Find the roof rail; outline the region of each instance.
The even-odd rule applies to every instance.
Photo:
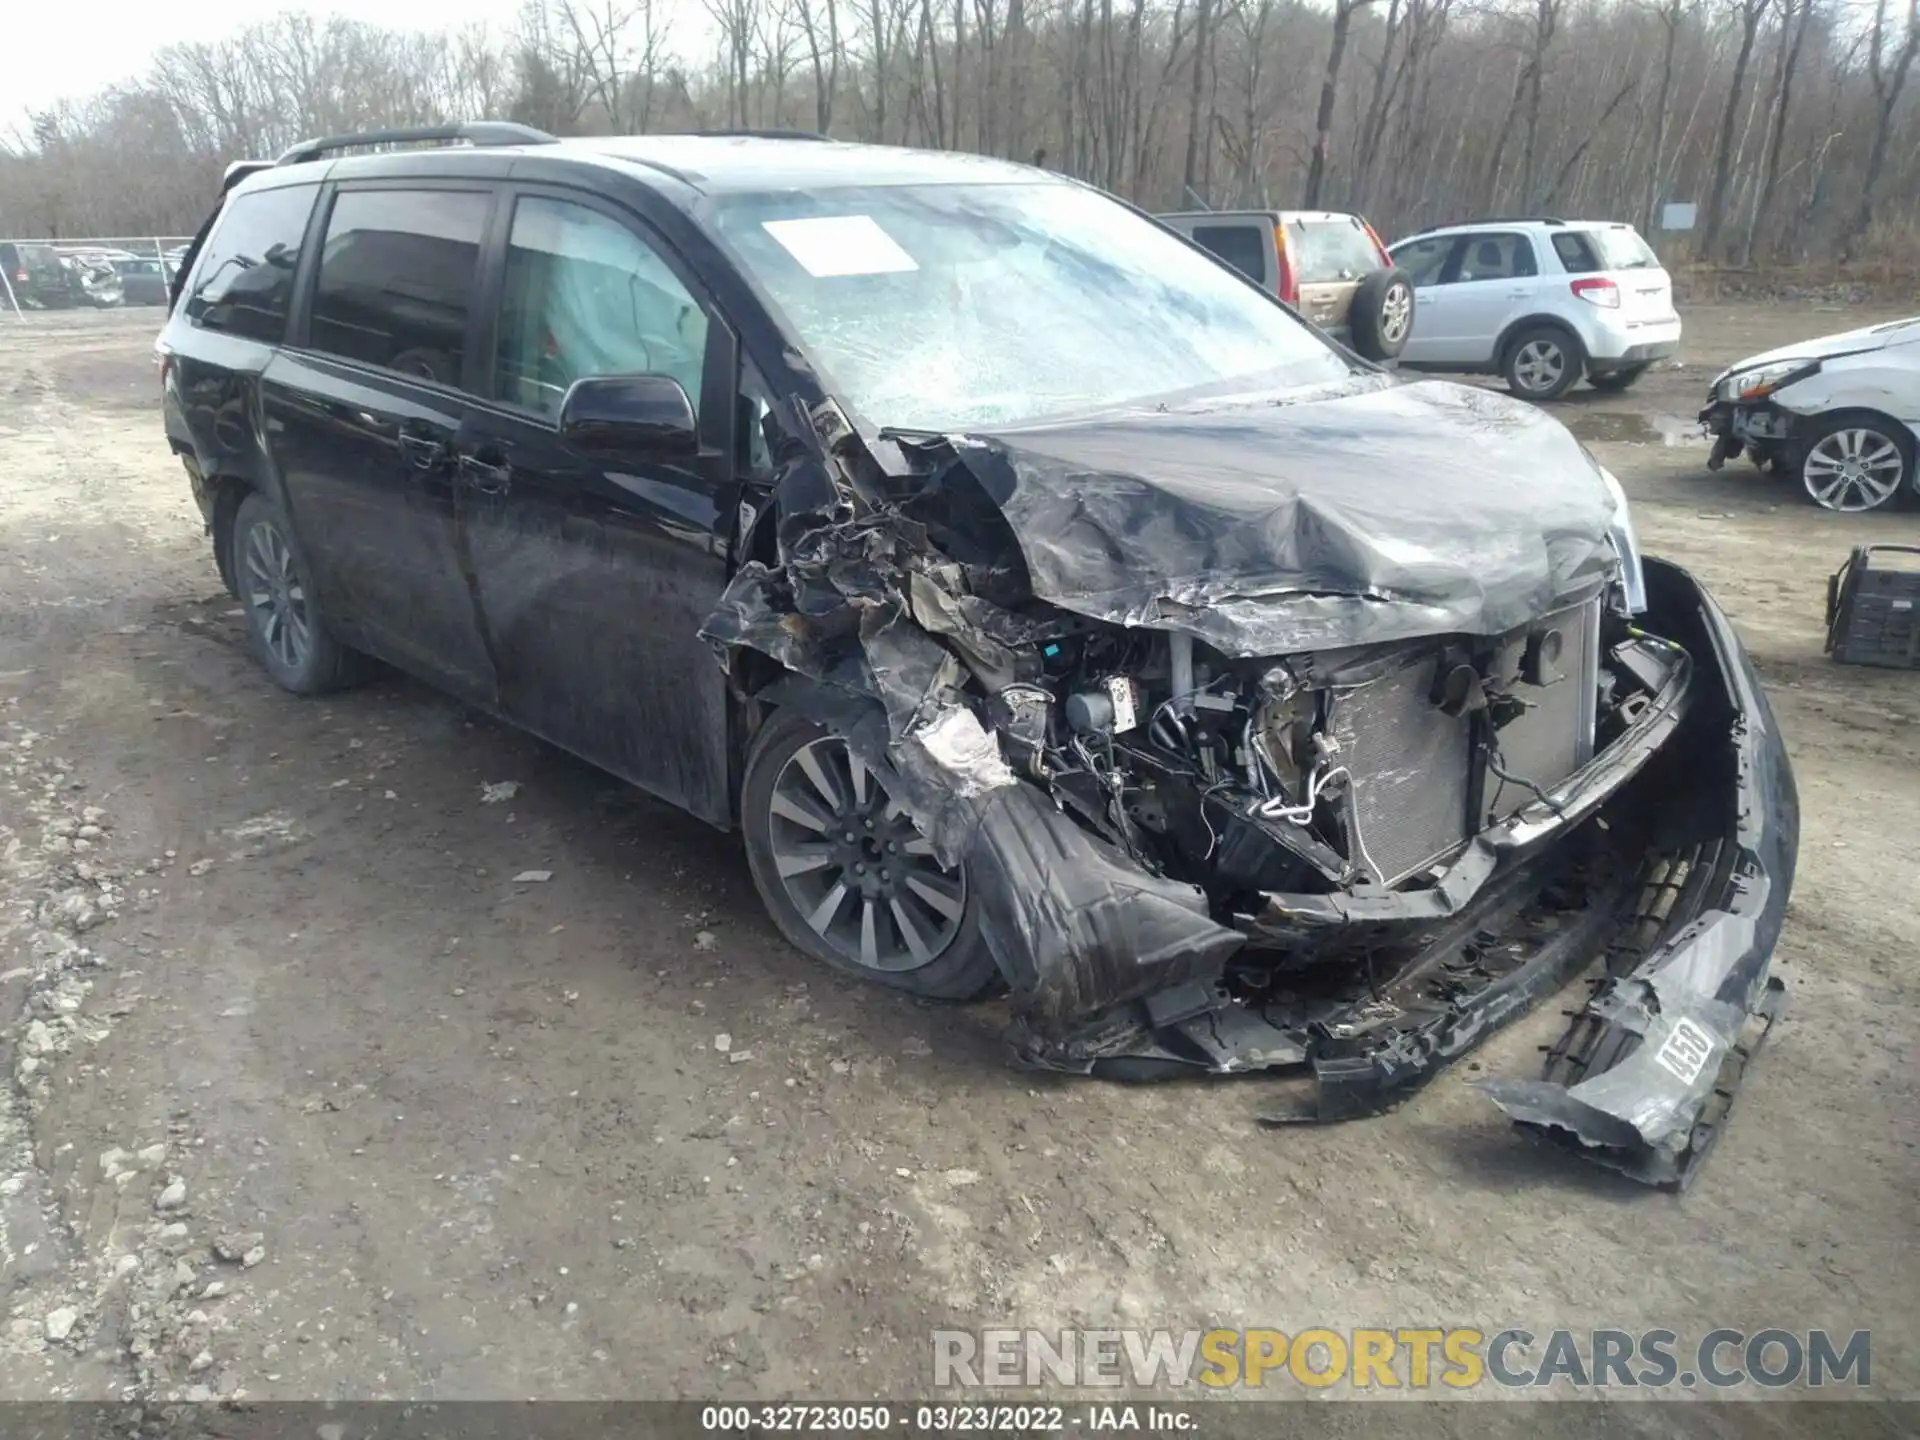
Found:
[[[1453,220],[1428,226],[1403,236],[1403,240],[1412,239],[1446,230],[1488,225],[1526,223],[1561,226],[1571,223],[1557,217],[1541,216],[1477,216],[1464,220]]]
[[[355,147],[408,143],[464,141],[473,146],[493,146],[555,143],[555,137],[533,127],[512,122],[490,121],[473,121],[441,125],[395,128],[319,138],[301,142],[282,154],[277,161],[277,165],[292,165],[317,160],[327,153]]]
[[[275,162],[260,160],[233,161],[225,169],[221,186],[221,194],[225,194],[251,175],[273,168]]]
[[[740,129],[721,129],[684,132],[693,136],[703,138],[751,138],[775,140],[828,141],[832,138],[824,134],[788,129],[765,129],[744,128]]]

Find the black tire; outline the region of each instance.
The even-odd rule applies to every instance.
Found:
[[[1503,377],[1511,393],[1520,398],[1538,402],[1559,399],[1580,377],[1585,366],[1580,344],[1569,331],[1553,325],[1536,325],[1522,330],[1509,341],[1501,360]]]
[[[1403,270],[1386,269],[1374,272],[1361,281],[1352,298],[1349,325],[1355,351],[1370,361],[1396,360],[1403,350],[1414,323],[1414,291],[1410,278]]]
[[[803,750],[815,757],[832,756],[839,741],[824,728],[788,711],[776,711],[753,741],[744,778],[740,820],[750,872],[769,914],[784,937],[797,949],[839,971],[926,998],[955,1001],[973,1000],[997,987],[1000,974],[979,930],[979,902],[961,874],[936,878],[960,885],[959,914],[949,933],[923,962],[910,955],[895,903],[848,887],[871,884],[885,856],[875,852],[872,870],[858,882],[839,859],[824,860],[805,872],[782,876],[782,855],[792,864],[793,834],[811,831],[775,812],[776,796],[796,771]],[[831,830],[848,823],[859,845],[878,845],[881,837],[862,831],[855,795],[839,790],[847,776],[829,769],[828,778],[846,806],[832,812]],[[862,938],[871,915],[877,956],[898,963],[897,969],[864,963],[854,948],[851,899],[860,899]],[[829,896],[836,885],[846,893],[818,929],[802,911],[801,881]],[[908,902],[906,923],[923,932],[930,910],[923,900]],[[853,853],[837,835],[821,831],[821,850]],[[875,800],[869,788],[865,806],[876,814],[886,809],[884,786]],[[925,869],[934,864],[929,856],[901,862]],[[864,787],[878,786],[878,777],[862,769]],[[817,818],[829,818],[823,805]]]
[[[1811,502],[1840,513],[1863,513],[1915,504],[1916,450],[1912,437],[1902,424],[1870,411],[1846,411],[1827,416],[1797,440],[1793,472],[1800,481],[1803,493]],[[1842,481],[1839,474],[1850,463],[1859,479]],[[1857,444],[1848,437],[1858,437],[1856,458],[1848,460],[1849,447]],[[1890,481],[1890,487],[1881,492],[1878,487]]]
[[[363,678],[363,658],[334,639],[308,581],[309,569],[279,505],[258,491],[249,493],[239,506],[233,524],[229,561],[238,589],[253,652],[274,682],[294,694],[315,695],[341,689]],[[289,621],[303,618],[304,626]]]
[[[1624,367],[1599,374],[1589,375],[1589,383],[1596,389],[1608,392],[1619,392],[1628,389],[1651,367],[1644,363]]]

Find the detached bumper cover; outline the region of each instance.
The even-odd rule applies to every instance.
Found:
[[[1718,777],[1722,833],[1704,836],[1667,881],[1675,903],[1697,907],[1695,918],[1657,944],[1630,970],[1600,987],[1549,1057],[1546,1076],[1538,1080],[1492,1080],[1483,1087],[1515,1121],[1577,1147],[1598,1162],[1650,1183],[1685,1185],[1717,1136],[1747,1059],[1779,1011],[1784,989],[1768,972],[1788,903],[1797,858],[1799,815],[1796,786],[1777,726],[1754,669],[1722,612],[1683,570],[1649,560],[1648,578],[1664,623],[1684,627],[1680,637],[1702,663],[1701,683],[1718,688],[1708,713],[1720,753],[1688,757]]]

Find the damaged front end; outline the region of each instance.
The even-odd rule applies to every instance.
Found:
[[[740,677],[740,651],[771,657],[788,675],[742,699],[792,706],[838,732],[906,807],[945,864],[964,865],[984,936],[1014,998],[1014,1055],[1028,1067],[1125,1079],[1263,1072],[1299,1080],[1263,1121],[1327,1121],[1381,1111],[1573,977],[1591,972],[1593,991],[1537,1080],[1488,1082],[1491,1097],[1518,1121],[1650,1183],[1684,1183],[1716,1133],[1739,1068],[1779,996],[1767,972],[1792,876],[1798,821],[1792,778],[1765,700],[1727,621],[1684,571],[1622,553],[1606,487],[1560,426],[1458,386],[1376,386],[1333,397],[1329,407],[1225,407],[1008,436],[860,438],[831,408],[812,416],[830,463],[795,463],[763,521],[761,558],[743,565],[703,633]],[[1478,451],[1447,457],[1426,438],[1424,491],[1360,466],[1331,487],[1288,474],[1328,445],[1324,415],[1358,405],[1387,442],[1447,417],[1476,423]],[[1523,459],[1585,469],[1577,486],[1509,481]]]

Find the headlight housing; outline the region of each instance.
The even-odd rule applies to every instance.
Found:
[[[1623,607],[1628,616],[1643,613],[1647,607],[1644,574],[1637,536],[1632,520],[1629,502],[1620,483],[1610,470],[1600,465],[1599,472],[1614,501],[1614,512],[1609,528],[1609,537],[1621,564],[1620,588]]]
[[[1729,401],[1753,401],[1763,399],[1781,389],[1819,372],[1822,362],[1817,359],[1808,360],[1792,359],[1728,373],[1717,384],[1718,399]]]

